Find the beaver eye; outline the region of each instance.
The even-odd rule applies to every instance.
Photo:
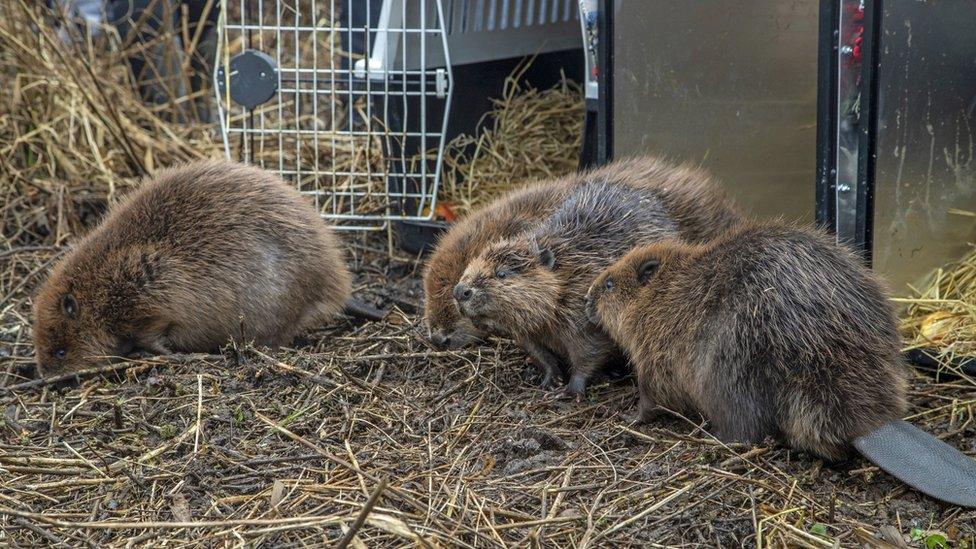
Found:
[[[72,318],[76,318],[78,313],[78,305],[76,300],[73,295],[69,294],[65,294],[62,298],[61,302],[61,306],[63,311],[68,317]]]
[[[500,270],[496,272],[496,277],[500,279],[504,279],[508,277],[510,273],[508,271],[504,270]]]
[[[614,287],[614,283],[612,279],[608,277],[605,281],[604,286],[607,291],[611,291]]]
[[[62,360],[66,357],[67,353],[67,351],[65,348],[61,347],[62,348],[57,348],[53,350],[52,355],[57,359]]]

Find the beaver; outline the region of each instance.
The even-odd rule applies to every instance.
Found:
[[[100,363],[105,357],[125,355],[135,350],[163,353],[213,351],[235,336],[263,345],[276,346],[289,343],[295,335],[339,312],[351,291],[351,277],[336,237],[307,200],[275,175],[257,168],[225,161],[202,161],[161,170],[109,211],[104,220],[85,237],[53,269],[36,296],[33,334],[39,375],[73,371]]]
[[[596,278],[587,294],[586,311],[626,350],[636,371],[639,394],[639,417],[646,421],[654,416],[658,406],[679,412],[698,411],[708,419],[712,433],[721,440],[757,443],[769,436],[828,460],[843,459],[854,446],[883,469],[926,493],[965,505],[976,505],[976,462],[899,419],[906,411],[907,370],[899,353],[900,343],[895,317],[883,286],[853,253],[820,231],[777,222],[749,222],[706,244],[669,240],[635,248]]]
[[[424,292],[424,313],[430,341],[440,348],[462,348],[488,335],[467,318],[460,315],[451,293],[468,263],[490,243],[523,232],[551,214],[565,198],[573,179],[565,177],[551,181],[540,181],[510,192],[456,222],[441,237],[425,266],[423,278]]]
[[[494,332],[509,331],[536,358],[533,347],[546,346],[567,362],[570,374],[569,391],[581,395],[592,372],[622,356],[601,328],[587,320],[583,306],[586,292],[593,278],[615,259],[637,244],[679,235],[677,226],[656,194],[647,189],[638,189],[603,181],[590,181],[573,190],[557,211],[533,230],[490,245],[469,264],[453,292],[461,313]],[[543,363],[545,384],[551,384],[559,363]]]
[[[514,236],[535,227],[556,210],[571,190],[590,181],[609,181],[625,186],[651,189],[663,203],[685,239],[692,241],[706,241],[735,224],[740,219],[737,209],[706,172],[688,165],[678,165],[658,157],[643,156],[617,161],[594,169],[532,184],[506,194],[455,223],[444,234],[427,262],[424,273],[424,313],[431,341],[438,347],[461,348],[487,335],[502,336],[506,333],[491,333],[483,327],[476,327],[469,318],[460,315],[452,293],[468,263],[490,244]]]

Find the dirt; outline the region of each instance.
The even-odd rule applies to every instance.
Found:
[[[521,352],[505,340],[453,353],[430,348],[420,321],[420,268],[415,258],[388,253],[381,237],[347,237],[357,274],[357,297],[393,311],[383,323],[344,318],[303,338],[297,348],[275,352],[232,344],[217,355],[132,358],[127,368],[62,384],[0,391],[0,543],[12,546],[62,545],[335,545],[354,526],[356,540],[370,546],[710,546],[854,546],[881,539],[883,529],[911,547],[945,534],[953,546],[975,546],[976,513],[938,503],[911,490],[859,458],[830,465],[770,443],[757,447],[722,445],[708,435],[700,418],[663,418],[645,426],[630,422],[637,401],[631,378],[598,380],[581,403],[537,387],[538,375]],[[1,256],[0,295],[13,295],[0,306],[1,387],[24,382],[17,372],[31,364],[29,296],[56,250],[45,249]],[[966,381],[936,384],[919,373],[913,380],[911,420],[973,456],[976,451],[976,386]],[[366,503],[384,480],[387,484],[372,507]],[[364,524],[355,527],[364,506],[369,511]]]

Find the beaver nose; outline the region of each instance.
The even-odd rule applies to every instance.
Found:
[[[467,301],[472,297],[474,292],[468,285],[462,283],[458,283],[455,287],[453,291],[453,295],[455,299],[459,302]]]
[[[438,331],[436,331],[431,335],[431,339],[435,346],[441,348],[445,348],[449,346],[451,340],[450,336]]]

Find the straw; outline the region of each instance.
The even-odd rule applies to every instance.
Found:
[[[502,97],[492,101],[493,109],[482,121],[475,135],[461,135],[452,140],[446,148],[441,196],[450,206],[454,213],[461,215],[509,190],[534,179],[562,176],[577,169],[581,150],[584,114],[584,106],[581,87],[565,77],[554,87],[542,90],[526,85],[522,77],[533,62],[529,59],[518,66],[506,79]]]
[[[901,328],[909,349],[919,348],[936,351],[940,361],[947,363],[959,358],[976,356],[976,247],[957,261],[945,265],[932,272],[921,290],[910,287],[911,296],[894,300],[904,306]]]

